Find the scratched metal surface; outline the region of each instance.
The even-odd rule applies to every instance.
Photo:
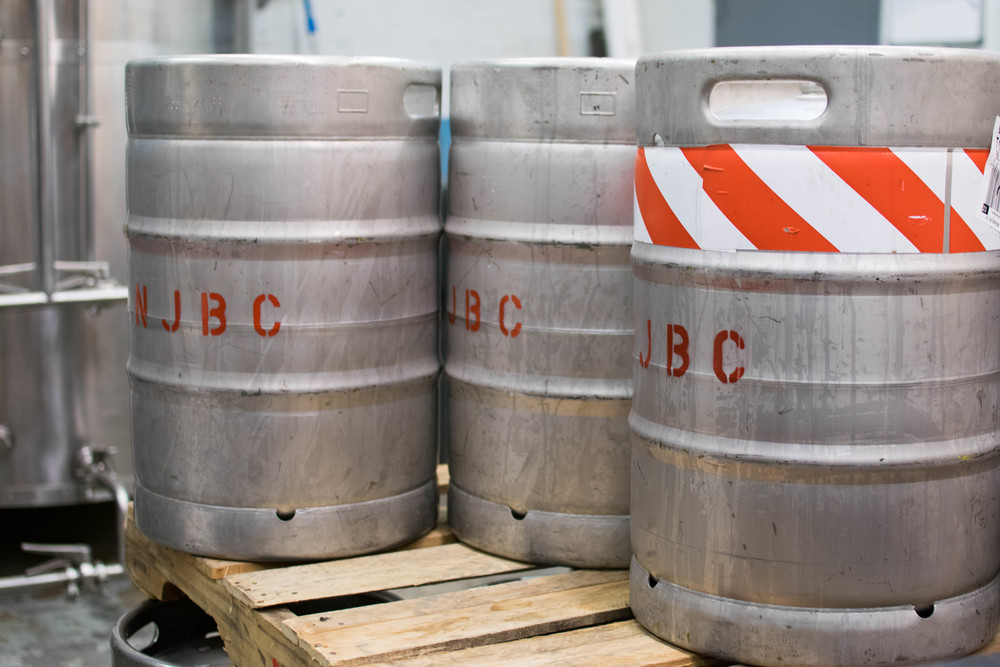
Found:
[[[630,423],[633,434],[631,604],[637,619],[651,632],[688,649],[755,664],[866,664],[944,659],[973,651],[996,633],[1000,595],[1000,431],[1000,252],[918,254],[693,250],[638,242],[633,247],[637,339],[633,353],[636,384]],[[720,143],[984,147],[996,113],[997,57],[972,51],[875,47],[791,47],[658,54],[640,60],[638,71],[639,143],[699,146]],[[711,86],[723,79],[751,80],[767,78],[811,80],[827,90],[828,112],[808,121],[714,117],[706,112]]]
[[[458,537],[474,546],[509,557],[542,563],[592,567],[625,567],[628,560],[628,436],[626,420],[631,392],[629,356],[632,336],[631,287],[628,253],[631,244],[632,168],[634,157],[632,61],[587,59],[513,59],[464,64],[452,68],[452,143],[450,160],[444,328],[450,465],[449,520]]]
[[[129,104],[129,218],[132,354],[129,361],[136,473],[136,520],[150,538],[189,552],[250,560],[299,559],[356,555],[405,543],[432,528],[436,515],[436,417],[439,207],[438,126],[441,70],[414,62],[385,59],[236,56],[131,62],[126,72]]]

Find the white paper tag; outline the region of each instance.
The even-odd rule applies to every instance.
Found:
[[[985,167],[979,201],[982,219],[1000,232],[1000,152],[998,152],[998,144],[1000,144],[1000,116],[998,116],[994,125],[990,151]]]

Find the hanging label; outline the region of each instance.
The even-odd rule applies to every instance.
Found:
[[[1000,154],[998,154],[998,144],[1000,144],[1000,116],[998,116],[994,125],[990,151],[985,166],[980,197],[981,211],[983,219],[994,228],[1000,231]]]

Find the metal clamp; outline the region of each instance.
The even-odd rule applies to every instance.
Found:
[[[31,575],[54,571],[66,566],[76,566],[82,563],[92,561],[92,548],[86,544],[49,544],[24,542],[21,546],[23,552],[31,554],[55,556],[39,565],[26,570],[24,574]]]
[[[10,589],[58,583],[65,583],[68,597],[76,597],[81,593],[80,585],[103,587],[109,577],[124,574],[124,567],[120,564],[105,565],[99,561],[93,561],[91,546],[84,544],[56,544],[22,543],[21,547],[25,553],[54,556],[50,559],[25,571],[24,575],[11,577],[0,578],[0,591]]]
[[[60,276],[55,289],[60,291],[85,287],[91,288],[115,282],[111,279],[109,263],[101,261],[56,261],[53,266],[57,274],[66,274]]]
[[[115,447],[102,448],[95,448],[85,444],[77,453],[75,458],[74,475],[84,483],[91,484],[97,479],[102,472],[113,470],[111,459],[117,452]]]
[[[51,555],[55,557],[25,571],[25,576],[31,578],[49,573],[61,571],[65,579],[67,596],[76,597],[80,592],[79,584],[82,577],[81,566],[85,564],[90,564],[92,553],[90,546],[85,544],[57,544],[21,543],[22,550],[26,553],[41,555]]]

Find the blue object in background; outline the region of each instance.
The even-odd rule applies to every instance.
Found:
[[[451,140],[450,123],[450,119],[446,117],[442,117],[440,124],[440,129],[439,140],[441,160],[441,175],[442,183],[446,183],[448,174],[448,159]]]
[[[316,27],[311,7],[311,3],[310,0],[303,0],[305,13],[306,17],[307,27],[307,33],[311,35],[315,33]]]

